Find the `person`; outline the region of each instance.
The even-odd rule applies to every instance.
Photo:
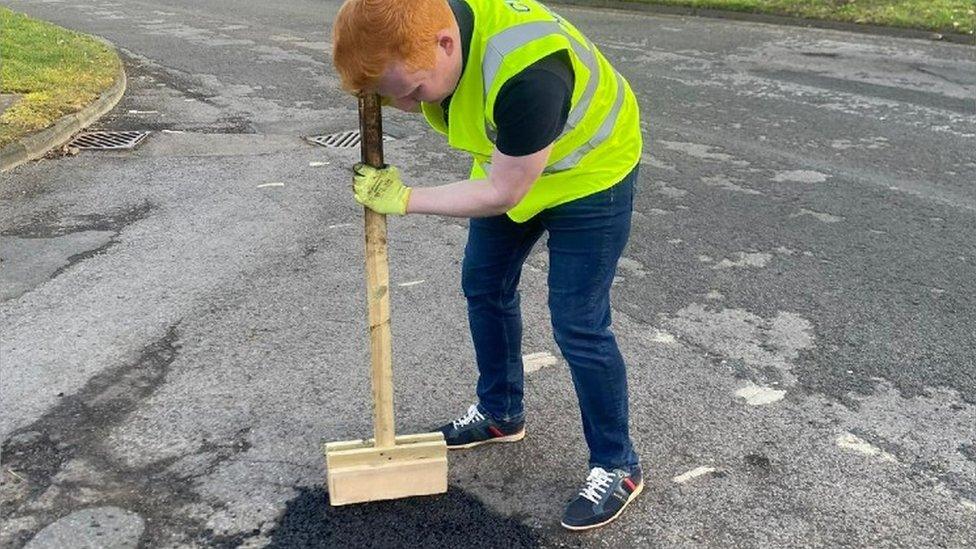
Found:
[[[355,165],[354,194],[358,202],[382,214],[430,214],[470,218],[462,269],[462,284],[478,370],[477,402],[458,418],[440,428],[450,449],[469,448],[488,443],[515,442],[524,438],[522,327],[518,286],[524,260],[543,233],[549,233],[548,301],[555,340],[568,364],[579,403],[590,469],[580,492],[565,508],[561,525],[576,531],[592,528],[614,521],[643,488],[642,471],[629,434],[628,392],[625,365],[611,329],[610,291],[618,260],[628,240],[642,142],[637,101],[628,83],[580,31],[544,5],[532,0],[348,0],[341,6],[333,25],[333,60],[344,89],[352,93],[379,93],[384,103],[405,111],[422,112],[428,123],[447,138],[448,146],[471,154],[474,162],[468,179],[436,186],[406,186],[397,168]]]

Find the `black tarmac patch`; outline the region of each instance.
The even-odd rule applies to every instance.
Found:
[[[328,495],[324,488],[302,489],[298,496],[287,503],[286,509],[273,531],[269,548],[384,547],[506,548],[510,549],[538,547],[543,544],[536,531],[512,518],[501,516],[470,495],[453,486],[444,495],[334,507],[329,504]]]

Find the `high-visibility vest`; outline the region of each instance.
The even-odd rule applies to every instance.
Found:
[[[474,159],[470,178],[483,180],[490,171],[495,136],[494,107],[498,94],[504,83],[537,61],[558,51],[566,51],[571,61],[575,79],[570,111],[564,130],[556,140],[544,172],[523,198],[507,215],[516,222],[524,222],[543,210],[607,189],[622,180],[639,162],[642,144],[637,101],[629,85],[589,40],[570,23],[534,0],[465,0],[473,10],[474,26],[466,64],[450,103],[447,124],[440,104],[422,103],[422,110],[430,126],[447,136],[450,147],[470,153]]]

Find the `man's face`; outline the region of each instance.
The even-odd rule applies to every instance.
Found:
[[[387,68],[377,81],[377,87],[375,91],[388,100],[391,105],[400,110],[414,112],[418,110],[421,102],[438,103],[453,93],[460,77],[461,61],[460,49],[456,41],[448,36],[439,36],[438,40],[434,66],[430,69],[423,69],[412,71],[401,61],[397,61]]]

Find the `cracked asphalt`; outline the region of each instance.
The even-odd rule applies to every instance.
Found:
[[[591,37],[633,84],[642,108],[646,147],[631,240],[614,284],[614,327],[630,369],[633,434],[648,476],[643,496],[613,526],[581,535],[561,531],[557,517],[587,473],[578,413],[568,371],[552,340],[545,303],[545,243],[532,254],[522,280],[528,435],[522,443],[450,455],[450,491],[443,496],[334,508],[327,505],[321,442],[366,437],[371,427],[362,253],[362,211],[350,198],[348,168],[359,153],[314,146],[302,137],[357,128],[355,101],[339,92],[326,52],[337,1],[2,0],[5,6],[114,41],[125,61],[130,89],[98,128],[154,131],[138,150],[46,159],[0,174],[0,474],[0,547],[66,547],[973,547],[976,532],[976,64],[970,46],[737,22],[557,7]],[[465,221],[411,216],[389,224],[397,426],[400,433],[419,432],[461,413],[472,400],[475,373],[459,283]],[[389,112],[386,156],[416,185],[436,184],[464,176],[468,164],[412,116]]]

